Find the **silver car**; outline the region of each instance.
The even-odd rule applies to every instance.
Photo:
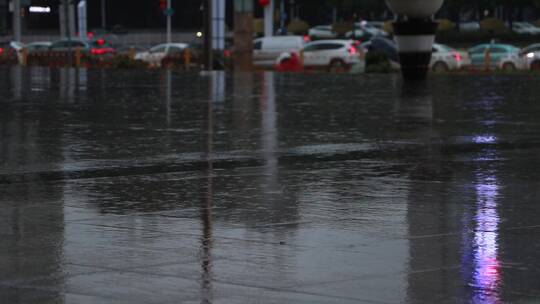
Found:
[[[274,36],[272,37],[266,37],[255,39],[253,43],[253,64],[258,67],[273,67],[278,57],[285,52],[297,52],[303,48],[307,40],[302,36]]]
[[[319,25],[309,29],[308,34],[310,38],[314,40],[319,39],[333,39],[337,37],[337,33],[333,31],[332,26],[333,25]]]
[[[520,51],[519,55],[526,63],[526,68],[537,71],[540,70],[540,43],[539,43],[528,46]]]

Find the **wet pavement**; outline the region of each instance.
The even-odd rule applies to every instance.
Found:
[[[465,76],[433,76],[424,84],[402,84],[398,75],[207,74],[135,71],[20,69],[0,69],[0,161],[0,303],[444,303],[540,303],[540,106],[537,95],[540,78],[527,75]]]

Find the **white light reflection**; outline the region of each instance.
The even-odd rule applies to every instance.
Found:
[[[497,209],[497,200],[499,193],[499,188],[496,177],[491,171],[486,174],[481,174],[477,176],[476,190],[477,198],[477,203],[476,224],[474,238],[474,263],[473,286],[479,290],[479,293],[474,296],[474,303],[499,303],[500,299],[499,290],[501,283],[501,264],[498,254],[498,240],[499,236],[498,231],[500,219]]]
[[[478,135],[473,137],[473,142],[477,144],[492,144],[497,142],[497,137],[493,135]]]

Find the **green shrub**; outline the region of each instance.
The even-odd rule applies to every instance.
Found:
[[[482,30],[492,33],[504,33],[508,31],[508,30],[505,24],[502,20],[495,18],[489,18],[485,19],[480,22],[480,26]]]
[[[438,32],[445,32],[450,31],[456,28],[456,24],[451,21],[447,19],[442,19],[438,20],[439,23],[438,28]]]
[[[309,29],[309,25],[308,23],[304,21],[299,19],[296,19],[291,21],[287,27],[287,31],[290,33],[297,35],[305,35],[308,33]]]
[[[383,30],[390,34],[393,34],[394,32],[392,22],[393,22],[392,20],[388,20],[387,22],[386,20],[383,26]]]
[[[346,33],[352,31],[354,27],[354,24],[351,22],[339,22],[332,25],[332,30],[340,37],[344,37]]]
[[[388,73],[395,72],[388,58],[385,54],[376,52],[368,52],[366,55],[366,73]]]
[[[259,36],[263,34],[264,32],[264,20],[260,18],[256,18],[258,19],[253,19],[253,30],[254,34],[258,35]]]

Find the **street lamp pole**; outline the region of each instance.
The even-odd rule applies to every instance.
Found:
[[[167,38],[167,43],[171,43],[172,41],[172,31],[171,27],[172,11],[172,0],[167,0],[167,34],[166,40]]]
[[[203,0],[204,30],[204,66],[205,70],[209,71],[213,70],[213,54],[212,35],[213,37],[212,30],[212,8],[213,0]]]
[[[101,0],[101,26],[104,31],[106,28],[106,13],[105,0]]]
[[[21,41],[21,4],[20,0],[13,0],[13,40],[16,41]]]
[[[69,64],[72,64],[73,60],[72,48],[71,43],[71,35],[72,35],[70,27],[69,8],[69,0],[63,0],[62,3],[63,3],[64,17],[65,15],[64,22],[66,36],[68,43],[68,52],[69,56],[68,61],[69,59]]]

